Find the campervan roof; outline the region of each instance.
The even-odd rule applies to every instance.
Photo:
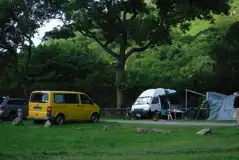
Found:
[[[151,97],[162,96],[170,94],[172,94],[176,93],[176,90],[168,89],[160,88],[156,88],[158,89],[150,89],[146,90],[142,93],[141,94],[139,97]]]

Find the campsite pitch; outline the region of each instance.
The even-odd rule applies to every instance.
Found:
[[[0,144],[1,148],[0,155],[0,159],[7,160],[26,160],[30,159],[43,160],[76,160],[80,159],[89,160],[95,159],[100,160],[106,159],[123,160],[166,159],[189,160],[209,160],[213,159],[222,160],[229,160],[238,159],[239,153],[239,146],[238,142],[239,136],[239,128],[233,127],[222,127],[212,126],[212,135],[202,136],[197,136],[195,132],[206,127],[200,126],[168,126],[152,125],[134,124],[119,124],[102,122],[98,124],[85,123],[67,124],[59,126],[54,126],[50,128],[46,128],[42,125],[35,125],[30,122],[25,122],[25,126],[13,126],[8,122],[2,122],[0,125]],[[151,130],[156,129],[162,129],[172,131],[165,133],[156,133]],[[136,128],[140,128],[138,127],[147,129],[147,132],[140,134],[136,133]]]

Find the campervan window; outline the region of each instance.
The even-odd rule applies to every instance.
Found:
[[[152,104],[158,104],[159,102],[159,98],[157,97],[153,97],[151,105]]]
[[[150,104],[151,102],[152,97],[140,97],[135,101],[134,105],[139,105]]]

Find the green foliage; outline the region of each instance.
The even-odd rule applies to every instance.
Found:
[[[58,9],[63,11],[67,20],[72,21],[71,25],[76,30],[80,32],[84,35],[94,39],[98,43],[110,54],[117,59],[117,55],[126,56],[126,58],[135,52],[143,51],[153,44],[162,44],[166,42],[170,39],[170,28],[179,26],[179,28],[183,31],[189,30],[191,20],[195,20],[196,18],[208,20],[213,20],[213,13],[218,14],[223,13],[228,14],[229,8],[229,1],[225,0],[219,1],[215,0],[206,2],[201,2],[196,0],[190,1],[181,0],[179,1],[168,1],[164,0],[160,1],[129,0],[125,1],[105,0],[100,1],[88,0],[82,1],[73,1],[65,3]],[[112,46],[107,46],[111,44],[118,44],[119,48],[122,53],[118,53],[112,50]],[[137,46],[141,48],[138,48],[130,48]],[[145,33],[143,34],[137,34],[139,33]]]
[[[125,104],[131,104],[141,91],[150,88],[163,87],[177,89],[183,98],[183,90],[187,88],[203,92],[210,90],[230,93],[239,87],[237,69],[238,71],[238,33],[237,14],[233,12],[238,6],[236,0],[232,4],[231,15],[214,15],[222,12],[226,14],[229,8],[226,1],[212,1],[204,2],[193,0],[191,5],[188,1],[136,1],[132,0],[124,1],[93,1],[89,0],[73,1],[48,1],[43,5],[37,0],[32,2],[24,1],[18,1],[17,8],[13,8],[10,1],[0,0],[0,22],[0,48],[0,77],[1,95],[23,96],[22,91],[27,89],[28,95],[32,90],[43,89],[77,90],[89,93],[104,107],[113,107],[115,99],[115,86],[119,87],[125,95]],[[31,42],[28,36],[32,35],[45,19],[55,15],[59,16],[64,10],[65,17],[65,27],[57,28],[47,34],[43,45],[36,47],[30,47],[26,40]],[[117,72],[120,66],[122,71],[125,67],[125,73],[121,78],[120,84],[115,83],[115,68]],[[40,10],[24,8],[26,2],[30,8],[37,6]],[[19,46],[23,47],[21,53],[17,55],[16,50]],[[127,32],[126,41],[124,41],[122,34]],[[18,26],[9,30],[3,30],[14,25]],[[12,16],[22,12],[17,19]],[[46,12],[50,14],[41,15]],[[210,23],[211,19],[215,23]],[[142,52],[137,54],[133,52]],[[163,44],[170,41],[171,43]]]
[[[236,66],[237,61],[236,57],[237,49],[236,36],[235,38],[237,28],[235,27],[234,31],[229,31],[231,35],[235,36],[230,38],[232,42],[228,42],[229,38],[224,38],[228,31],[229,26],[234,23],[235,18],[231,17],[218,16],[215,20],[215,24],[204,23],[200,20],[194,21],[193,24],[192,29],[184,35],[179,32],[174,31],[174,37],[171,45],[166,45],[148,50],[146,53],[134,56],[129,59],[127,64],[128,76],[126,86],[135,89],[139,88],[144,89],[149,87],[154,88],[159,87],[174,88],[180,91],[188,88],[202,92],[210,90],[229,93],[234,91],[237,84],[236,80]],[[229,59],[230,58],[229,66],[225,64],[225,60]],[[228,86],[221,86],[222,82]],[[233,84],[228,80],[233,80]],[[232,52],[228,49],[231,48]],[[229,47],[228,44],[233,47]],[[229,73],[231,74],[224,74]]]
[[[56,14],[56,11],[52,9],[52,8],[49,2],[45,0],[33,0],[29,1],[21,0],[11,0],[13,1],[5,0],[0,0],[0,51],[6,50],[11,53],[15,54],[17,48],[24,45],[24,42],[34,35],[36,31],[42,24],[45,20],[47,20],[53,16],[52,14]]]
[[[80,43],[68,40],[61,40],[54,44],[40,46],[35,50],[30,62],[29,65],[28,79],[29,91],[34,90],[79,90],[87,93],[92,94],[93,98],[97,99],[101,98],[106,94],[112,93],[112,90],[114,78],[113,69],[108,62],[101,57],[97,52],[93,53],[88,48],[84,48],[84,44],[80,45]],[[101,100],[99,104],[108,105],[104,103],[107,100]],[[94,97],[94,93],[98,93]]]
[[[103,0],[99,1],[91,0],[85,0],[81,1],[74,1],[62,2],[62,6],[58,9],[63,12],[68,23],[67,27],[73,28],[75,31],[79,31],[83,35],[93,39],[109,54],[116,59],[117,63],[116,77],[117,99],[117,108],[121,108],[123,101],[123,95],[122,90],[126,86],[124,81],[127,76],[124,75],[125,62],[133,53],[144,51],[154,45],[162,45],[171,42],[172,37],[171,32],[172,28],[177,28],[184,32],[188,30],[192,20],[198,19],[203,20],[209,20],[213,21],[213,14],[222,14],[220,13],[228,14],[229,8],[229,0],[222,0],[220,1],[214,0],[202,2],[197,0],[190,1],[180,0],[174,0],[170,1],[166,0],[160,0],[156,1],[148,0],[149,1],[141,0],[128,0],[124,1],[112,0]],[[55,32],[56,37],[63,36],[61,31]]]

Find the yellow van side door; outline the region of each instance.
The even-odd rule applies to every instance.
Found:
[[[54,103],[55,107],[57,113],[62,113],[64,114],[66,119],[69,120],[78,120],[82,113],[80,108],[79,107],[79,99],[78,94],[68,93],[55,93],[54,96]]]
[[[80,95],[81,105],[83,105],[83,116],[84,120],[90,120],[92,112],[93,113],[95,109],[95,108],[94,104],[90,98],[85,94],[81,93]]]

